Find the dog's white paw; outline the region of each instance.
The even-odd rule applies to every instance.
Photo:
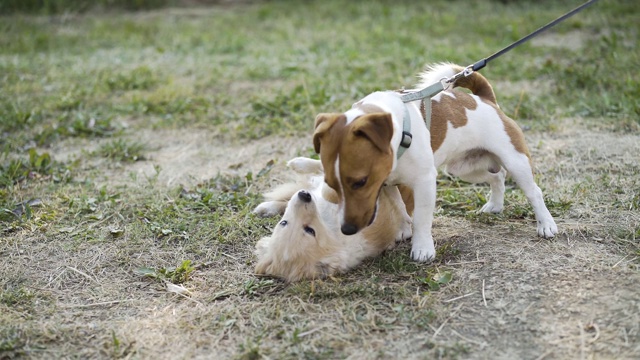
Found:
[[[262,217],[269,217],[283,214],[286,207],[286,202],[274,201],[267,201],[269,202],[264,202],[258,205],[252,212]]]
[[[405,219],[402,224],[397,234],[396,233],[395,241],[398,242],[404,241],[410,239],[412,236],[412,224],[411,220],[407,221]]]
[[[412,246],[411,254],[412,260],[420,262],[429,262],[435,259],[435,249],[432,239],[429,244],[429,240],[424,244],[418,243],[414,238]]]
[[[558,233],[558,229],[557,226],[553,220],[554,219],[549,219],[551,220],[538,221],[537,229],[538,235],[538,236],[542,237],[546,239],[552,238]]]
[[[322,166],[320,161],[314,159],[303,157],[297,157],[292,159],[287,162],[287,167],[300,174],[318,173],[322,172]]]
[[[499,204],[489,201],[482,207],[480,211],[484,213],[492,213],[496,214],[502,212],[503,208],[503,204]]]
[[[412,249],[411,254],[411,256],[414,261],[421,262],[430,262],[434,260],[435,258],[435,251],[432,252],[427,249]]]

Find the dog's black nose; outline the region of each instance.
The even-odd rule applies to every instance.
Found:
[[[341,227],[341,232],[345,235],[352,235],[356,233],[357,233],[358,230],[356,226],[346,223],[348,224],[343,224]]]
[[[298,196],[301,201],[306,202],[311,202],[312,198],[310,193],[304,190],[302,190],[298,192]]]

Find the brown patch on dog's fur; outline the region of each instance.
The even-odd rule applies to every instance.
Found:
[[[359,103],[360,104],[356,104],[356,107],[361,110],[365,113],[368,114],[378,113],[382,113],[385,111],[376,105],[367,103],[363,104]]]
[[[440,147],[446,135],[447,125],[447,121],[451,122],[454,128],[466,125],[467,119],[465,109],[474,110],[477,106],[474,100],[468,94],[461,91],[454,91],[456,99],[451,98],[444,95],[440,97],[440,102],[432,101],[433,112],[432,119],[431,140],[432,148],[434,152]],[[510,138],[512,143],[517,151],[526,155],[531,163],[531,158],[522,132],[519,126],[499,109],[493,88],[487,79],[478,72],[474,72],[469,76],[462,77],[455,81],[454,87],[462,87],[471,90],[471,92],[496,110],[504,125],[505,130]],[[452,64],[452,69],[456,72],[460,72],[464,70],[462,66]],[[448,119],[441,115],[448,115]],[[450,106],[457,102],[461,103]],[[472,106],[469,105],[473,102]]]
[[[465,126],[468,120],[466,114],[466,109],[474,110],[478,107],[476,101],[468,94],[461,91],[454,91],[455,98],[444,94],[441,96],[439,101],[432,101],[432,114],[430,134],[431,138],[431,145],[433,152],[437,151],[444,141],[448,127],[447,123],[450,122],[454,128]]]
[[[507,116],[501,111],[498,109],[496,109],[504,125],[505,130],[510,138],[512,143],[517,151],[521,153],[526,155],[529,160],[530,167],[533,168],[532,160],[522,131],[518,124],[512,119]]]
[[[445,139],[448,126],[447,123],[450,122],[454,128],[465,126],[468,120],[466,114],[466,110],[474,110],[478,107],[476,101],[468,94],[462,91],[454,90],[455,98],[447,95],[442,95],[439,101],[432,101],[431,145],[434,152],[441,146]],[[504,125],[505,130],[510,138],[512,143],[517,151],[527,156],[531,162],[530,154],[520,127],[510,118],[503,113],[494,102],[481,97],[482,101],[494,108],[501,119]],[[495,99],[495,96],[489,97]]]

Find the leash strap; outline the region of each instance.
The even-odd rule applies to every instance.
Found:
[[[412,101],[424,99],[428,97],[430,98],[434,96],[443,90],[444,90],[444,86],[441,82],[437,82],[419,91],[407,93],[401,96],[401,100],[406,103]]]
[[[541,27],[524,37],[488,57],[481,60],[468,67],[473,71],[477,71],[485,67],[488,62],[500,56],[525,42],[538,35],[549,28],[554,26],[579,12],[596,2],[598,0],[590,0],[577,7],[569,12]]]

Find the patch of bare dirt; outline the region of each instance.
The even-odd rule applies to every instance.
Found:
[[[144,151],[145,160],[131,163],[116,163],[100,158],[89,159],[85,167],[90,168],[102,167],[107,169],[98,180],[99,184],[114,185],[145,185],[153,178],[158,185],[169,187],[180,185],[191,186],[213,178],[219,174],[227,174],[243,176],[250,172],[256,174],[274,159],[278,164],[270,175],[276,181],[282,181],[279,174],[288,160],[301,154],[308,155],[307,151],[311,146],[311,135],[298,137],[272,138],[261,140],[225,140],[215,133],[207,130],[190,129],[174,130],[140,130],[130,140],[143,144],[147,150]],[[89,153],[98,149],[99,145],[110,140],[82,140],[64,143],[51,151],[56,158],[63,161],[80,157],[83,152]]]

